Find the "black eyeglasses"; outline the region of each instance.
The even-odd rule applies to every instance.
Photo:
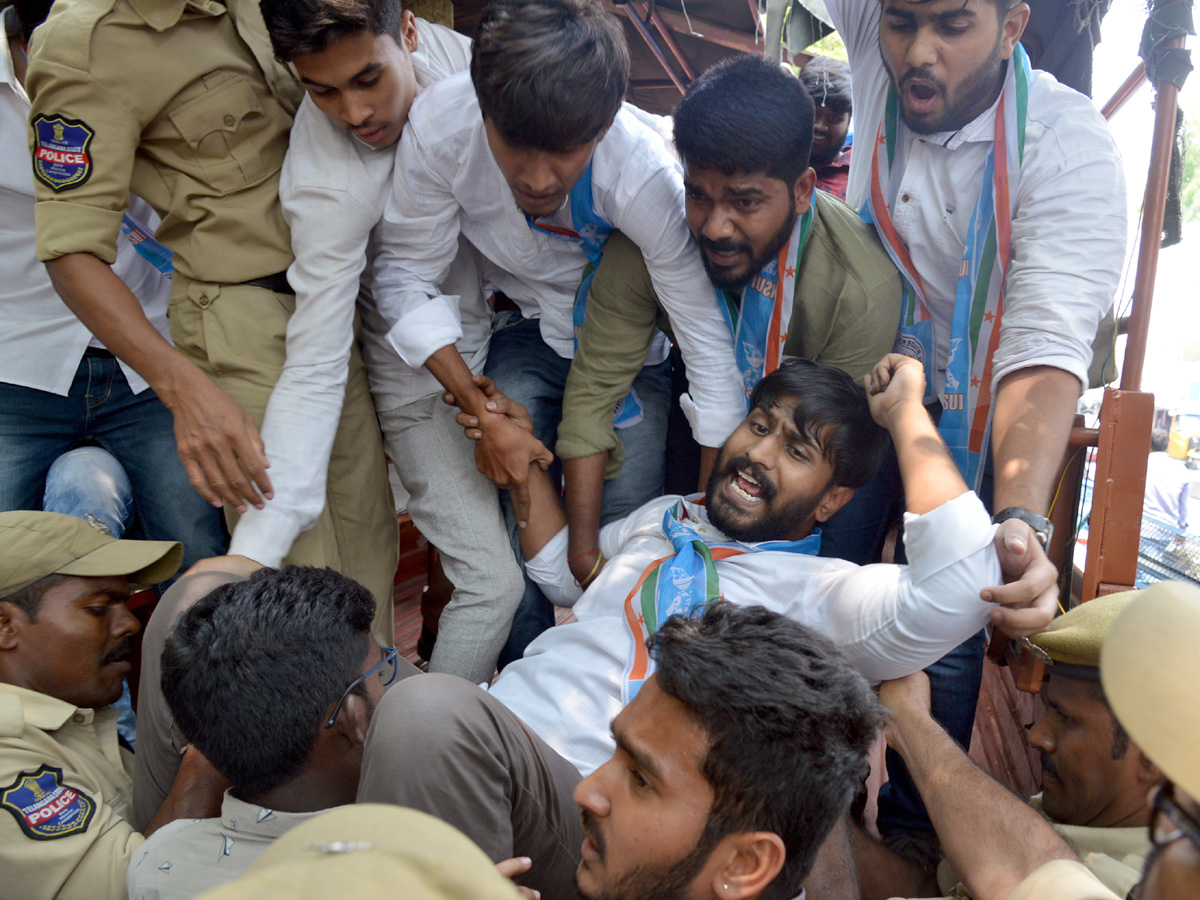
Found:
[[[1161,849],[1178,840],[1186,837],[1200,850],[1200,822],[1177,803],[1174,797],[1174,785],[1169,781],[1156,793],[1153,803],[1153,812],[1149,828],[1149,837],[1154,846]]]
[[[324,729],[329,729],[334,726],[341,707],[345,700],[356,687],[364,682],[375,673],[379,672],[382,685],[386,687],[392,684],[396,677],[398,670],[398,651],[394,648],[381,647],[384,653],[383,659],[373,667],[356,678],[345,690],[337,702],[324,724]]]

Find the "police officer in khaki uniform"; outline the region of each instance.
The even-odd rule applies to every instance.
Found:
[[[257,427],[285,358],[285,331],[295,300],[285,277],[293,255],[278,199],[278,177],[301,88],[291,74],[274,60],[256,0],[59,0],[33,39],[27,79],[35,183],[38,251],[63,299],[106,346],[146,378],[173,413],[180,453],[193,485],[208,501],[225,503],[229,519],[272,496]],[[330,464],[325,510],[316,526],[297,540],[285,562],[332,566],[366,585],[377,599],[377,636],[391,644],[391,590],[397,555],[396,524],[378,427],[358,349],[354,348],[342,417]],[[151,328],[135,299],[110,269],[123,211],[131,191],[146,199],[163,217],[157,238],[174,253],[175,270],[171,300],[172,347]]]
[[[282,900],[314,900],[346,896],[367,898],[403,896],[408,900],[515,900],[530,893],[521,893],[507,877],[522,870],[516,859],[494,866],[483,852],[461,832],[440,820],[417,810],[377,804],[357,804],[327,811],[281,836],[235,881],[200,895],[198,900],[256,900],[268,896]]]
[[[1164,779],[1162,773],[1125,732],[1107,702],[1099,684],[1101,648],[1113,620],[1126,608],[1141,599],[1141,592],[1133,591],[1092,599],[1058,618],[1042,633],[1028,638],[1024,645],[1047,665],[1048,681],[1043,689],[1050,710],[1029,729],[1028,744],[1042,757],[1043,789],[1029,804],[1047,819],[1057,834],[1099,881],[1122,898],[1139,881],[1150,846],[1147,829],[1151,814],[1147,794]],[[858,850],[865,897],[932,895],[970,897],[979,862],[985,858],[1004,860],[1026,837],[1007,837],[1002,830],[989,831],[987,824],[992,784],[972,783],[966,754],[932,723],[911,678],[884,684],[880,697],[892,711],[888,738],[923,775],[917,782],[947,856],[936,872],[936,884],[920,884],[921,876],[893,854],[860,840]],[[983,842],[973,853],[956,853],[947,844],[968,831],[980,835]],[[966,765],[961,778],[951,779],[950,771]]]
[[[95,530],[82,519],[46,512],[0,513],[0,897],[27,900],[105,900],[125,897],[125,874],[131,854],[144,839],[128,822],[131,800],[131,755],[118,744],[116,712],[105,708],[120,696],[122,683],[131,666],[128,659],[138,622],[125,605],[132,583],[155,584],[173,575],[182,559],[182,546],[174,542],[117,541]],[[146,833],[177,818],[211,815],[226,784],[199,754],[189,750],[182,758],[178,777]]]

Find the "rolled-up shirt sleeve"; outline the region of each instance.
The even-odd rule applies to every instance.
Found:
[[[438,287],[445,279],[458,252],[459,204],[453,195],[449,179],[434,169],[433,161],[422,142],[418,122],[411,118],[398,147],[391,187],[377,232],[378,249],[373,272],[373,292],[376,306],[388,326],[388,340],[406,364],[419,369],[435,351],[458,342],[463,332],[457,297],[444,295]]]
[[[1097,148],[1071,154],[1049,171],[1022,178],[1020,202],[1012,226],[1013,260],[1007,277],[1000,339],[993,361],[993,389],[1007,374],[1031,366],[1049,366],[1072,372],[1086,390],[1093,342],[1100,320],[1112,305],[1124,264],[1127,238],[1126,189],[1121,158],[1099,114],[1094,122],[1080,125],[1095,130]]]

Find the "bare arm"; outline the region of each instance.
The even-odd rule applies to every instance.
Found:
[[[572,574],[582,583],[596,567],[596,558],[600,554],[599,545],[600,525],[605,471],[608,461],[609,453],[597,453],[587,456],[563,460],[567,519],[569,528],[568,557]]]
[[[181,818],[211,818],[219,815],[224,791],[231,785],[194,746],[189,746],[182,755],[179,769],[171,789],[158,811],[147,826],[144,833],[147,837],[166,824]]]
[[[526,488],[528,500],[525,519],[518,513],[522,552],[526,559],[531,559],[556,535],[567,525],[567,518],[557,487],[538,459],[529,462]],[[479,425],[480,419],[495,422],[503,421],[506,427],[512,429],[540,448],[539,459],[543,455],[552,461],[552,456],[532,434],[532,423],[525,407],[504,395],[487,376],[472,376],[471,388],[484,397],[479,415],[467,412],[452,393],[447,392],[443,400],[462,409],[456,418],[469,439],[480,442],[483,435]]]
[[[880,699],[892,714],[887,727],[887,741],[904,759],[927,808],[947,858],[976,900],[1005,900],[1026,877],[1042,865],[1058,859],[1078,860],[1068,845],[1036,811],[977,767],[929,715],[929,679],[920,672],[880,685]]]
[[[1080,382],[1076,376],[1062,369],[1043,366],[1021,369],[1005,377],[999,384],[995,403],[992,438],[995,473],[994,510],[1017,506],[1029,509],[1041,515],[1047,514],[1072,424],[1080,392]]]
[[[899,460],[907,511],[915,515],[922,515],[967,492],[967,486],[922,403],[924,388],[924,369],[915,359],[898,354],[889,354],[864,378],[873,417],[877,423],[889,431]]]
[[[545,469],[553,461],[553,455],[532,435],[532,429],[519,428],[509,416],[488,414],[488,398],[477,384],[476,379],[454,345],[448,345],[434,352],[424,364],[455,399],[455,403],[463,413],[473,418],[480,434],[475,446],[476,462],[480,472],[499,486],[510,491],[518,521],[523,524],[530,520],[530,490],[527,484],[528,472],[535,468]]]
[[[90,253],[72,253],[45,263],[54,287],[70,309],[107,348],[145,378],[174,416],[175,432],[181,458],[193,487],[215,507],[225,502],[243,512],[248,502],[260,508],[264,503],[259,491],[268,499],[273,495],[262,443],[251,416],[158,333],[150,323],[136,297],[106,263]]]

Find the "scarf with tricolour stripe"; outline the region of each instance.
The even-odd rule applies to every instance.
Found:
[[[716,531],[706,523],[692,516],[682,499],[664,512],[663,531],[673,544],[675,553],[652,561],[626,598],[623,611],[626,629],[631,639],[631,649],[622,680],[622,703],[627,704],[653,672],[653,661],[649,658],[646,642],[671,615],[698,616],[721,596],[716,561],[742,554],[768,551],[797,553],[816,556],[820,548],[820,531],[816,529],[807,537],[798,541],[774,541],[751,544],[705,538],[701,531]]]
[[[572,229],[544,224],[525,213],[526,224],[533,231],[578,245],[586,256],[586,263],[575,296],[572,314],[576,346],[578,350],[578,336],[585,320],[589,291],[594,275],[600,264],[606,243],[614,229],[595,209],[592,182],[592,161],[570,191]],[[644,407],[633,387],[619,402],[614,415],[614,427],[620,429],[631,427],[644,420]]]
[[[960,268],[947,357],[944,391],[940,398],[943,409],[939,429],[967,483],[978,490],[991,423],[993,358],[999,341],[1004,304],[1004,280],[1011,258],[1011,225],[1016,209],[1020,170],[1023,159],[1031,69],[1026,51],[1017,43],[995,113],[994,141],[988,155],[979,195],[971,218]],[[928,403],[934,399],[934,375],[938,352],[932,321],[922,280],[893,225],[887,198],[895,198],[904,170],[903,156],[908,143],[894,85],[889,84],[885,113],[874,145],[869,196],[861,211],[862,220],[874,223],[884,245],[905,279],[900,329],[895,349],[924,363]]]

